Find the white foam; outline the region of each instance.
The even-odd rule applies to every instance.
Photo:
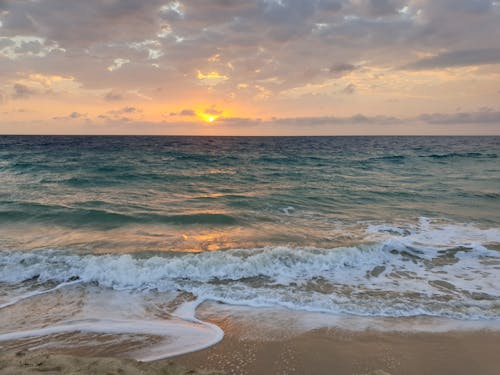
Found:
[[[40,290],[36,290],[19,295],[12,298],[8,301],[0,305],[0,309],[2,309],[13,305],[21,301],[34,297],[52,292],[58,290],[67,286],[74,285],[79,283],[82,281],[72,281],[68,282],[64,282],[60,284],[53,288],[46,289]]]
[[[155,335],[163,338],[160,342],[131,354],[136,359],[146,361],[169,357],[205,348],[221,340],[224,334],[219,327],[196,318],[195,312],[202,301],[218,301],[224,304],[210,304],[217,314],[241,315],[252,326],[260,325],[261,331],[269,335],[272,327],[284,326],[297,332],[328,326],[350,329],[370,329],[412,331],[442,331],[460,329],[500,329],[500,252],[489,245],[500,242],[500,230],[496,228],[485,229],[422,218],[416,226],[372,225],[367,228],[367,237],[375,241],[370,244],[330,249],[279,247],[244,249],[193,254],[168,253],[145,258],[128,254],[78,255],[66,252],[46,250],[31,252],[0,252],[0,282],[9,284],[9,289],[28,280],[37,280],[40,289],[28,292],[21,286],[19,295],[9,298],[0,308],[11,309],[19,302],[38,297],[77,283],[87,291],[83,308],[71,312],[71,317],[50,326],[1,334],[0,341],[70,332]],[[184,292],[190,293],[197,299],[181,304],[173,313],[168,306],[175,306],[177,298],[185,298]],[[151,300],[160,303],[159,308],[151,310]],[[57,283],[56,287],[44,287],[44,282]],[[203,316],[209,316],[210,309],[202,308]],[[165,321],[158,316],[169,316]]]
[[[291,212],[295,211],[295,208],[293,206],[290,206],[286,207],[280,208],[281,211],[287,215],[290,215],[290,211]]]
[[[476,244],[500,243],[500,228],[493,228],[483,229],[471,224],[458,224],[443,220],[434,220],[424,217],[420,217],[417,225],[372,224],[367,226],[367,233],[375,233],[383,235],[376,238],[383,239],[396,238],[408,244],[421,244],[430,247],[445,247],[475,245]]]
[[[201,324],[179,320],[172,321],[160,320],[149,321],[143,320],[91,320],[89,321],[71,321],[49,327],[1,334],[0,341],[6,341],[71,332],[117,334],[143,334],[163,337],[163,340],[143,350],[131,354],[134,359],[141,361],[152,361],[188,353],[206,348],[215,344],[223,338],[223,334],[220,328],[205,323]]]
[[[480,229],[471,225],[460,225],[421,219],[416,227],[392,230],[389,225],[367,228],[371,235],[378,236],[376,244],[331,249],[276,247],[210,252],[195,254],[168,254],[146,258],[138,258],[131,255],[75,255],[52,251],[0,253],[0,281],[14,283],[34,278],[41,282],[48,281],[60,283],[76,278],[85,283],[96,283],[100,286],[120,290],[148,291],[152,290],[164,292],[178,290],[192,293],[201,300],[214,300],[236,305],[263,307],[285,307],[289,309],[364,316],[403,317],[425,315],[469,320],[500,319],[500,294],[498,262],[500,258],[500,252],[488,249],[488,244],[500,241],[500,229]]]
[[[234,322],[238,328],[238,335],[250,340],[278,340],[317,329],[332,327],[352,331],[363,331],[367,330],[385,332],[436,332],[489,330],[496,331],[500,330],[500,321],[466,321],[435,317],[388,318],[382,317],[367,317],[347,315],[338,315],[313,312],[298,311],[274,307],[270,308],[263,307],[255,308],[214,303],[206,303],[201,306],[198,313],[202,319],[219,319],[223,315],[225,321]]]

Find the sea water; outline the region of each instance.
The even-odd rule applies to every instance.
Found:
[[[223,331],[207,321],[221,314],[232,314],[250,322],[269,316],[270,326],[303,329],[330,325],[397,330],[483,328],[499,329],[500,314],[500,137],[134,137],[4,136],[0,138],[0,346],[19,342],[28,347],[83,345],[103,347],[121,346],[133,357],[143,360],[162,358],[207,347],[222,339]],[[75,331],[85,338],[74,342]]]

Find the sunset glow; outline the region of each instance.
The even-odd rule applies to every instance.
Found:
[[[500,0],[0,0],[0,374],[238,374],[242,375],[419,374],[499,374],[500,357]]]
[[[217,134],[254,135],[355,134],[500,134],[500,129],[500,7],[497,1],[374,1],[370,0],[312,1],[168,1],[128,2],[95,0],[90,3],[69,0],[62,9],[50,1],[7,0],[0,3],[0,133],[115,134],[204,134],[207,123],[217,123]]]

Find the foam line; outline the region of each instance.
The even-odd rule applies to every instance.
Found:
[[[219,342],[223,336],[222,330],[218,327],[207,323],[203,324],[197,324],[185,321],[143,320],[119,320],[102,319],[98,320],[70,321],[63,324],[37,329],[12,332],[0,335],[0,341],[8,341],[71,332],[118,334],[144,334],[164,337],[165,339],[150,347],[130,354],[134,359],[145,362],[157,360],[201,350],[211,346]]]
[[[37,296],[49,293],[70,285],[73,285],[81,283],[83,281],[77,280],[76,281],[66,282],[60,284],[53,288],[45,290],[39,291],[34,291],[30,292],[17,296],[5,303],[1,304],[0,305],[0,309],[2,309],[13,305],[21,301]]]
[[[499,320],[498,302],[500,296],[498,263],[500,255],[495,244],[500,243],[500,228],[483,229],[468,225],[433,222],[423,217],[417,226],[411,227],[372,226],[367,229],[369,238],[374,240],[354,246],[325,249],[308,247],[289,247],[285,246],[180,254],[165,253],[142,257],[126,254],[73,254],[61,251],[0,252],[0,281],[13,285],[35,278],[39,281],[57,283],[77,278],[83,283],[107,289],[162,293],[176,291],[190,293],[200,300],[211,300],[237,305],[277,307],[281,306],[291,309],[363,316],[404,317],[424,315],[465,320]],[[187,319],[181,308],[177,313]],[[194,311],[190,315],[194,320]]]

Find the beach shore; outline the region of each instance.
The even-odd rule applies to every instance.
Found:
[[[102,374],[111,375],[154,375],[158,374],[167,375],[202,375],[215,374],[215,372],[191,370],[178,365],[174,361],[166,360],[143,363],[133,360],[120,358],[92,357],[87,357],[76,353],[71,355],[52,353],[41,351],[27,352],[29,351],[20,351],[0,354],[0,374],[4,375],[53,374],[93,374],[98,375]]]
[[[208,349],[170,359],[146,363],[120,358],[89,357],[75,349],[68,353],[29,351],[24,350],[0,354],[0,374],[128,374],[319,374],[365,374],[376,375],[399,374],[498,374],[500,369],[500,331],[457,331],[441,333],[408,333],[365,331],[359,332],[336,329],[320,329],[281,339],[263,340],[249,339],[234,335],[232,328],[222,342]]]
[[[361,374],[379,375],[394,374],[492,374],[500,374],[500,332],[487,331],[432,333],[413,333],[379,332],[372,331],[356,332],[333,329],[320,329],[283,340],[273,341],[257,341],[245,340],[229,335],[219,344],[207,350],[176,358],[176,363],[219,371],[228,374]]]

